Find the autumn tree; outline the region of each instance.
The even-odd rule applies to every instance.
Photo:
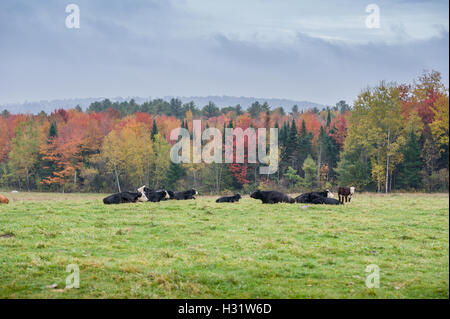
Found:
[[[9,166],[14,175],[24,177],[26,184],[27,190],[30,191],[30,176],[38,159],[39,143],[38,127],[34,125],[31,118],[21,123],[15,128],[15,136],[12,141],[12,149],[9,155]]]
[[[353,148],[362,146],[370,159],[372,170],[372,177],[377,183],[377,191],[381,191],[381,188],[384,183],[386,194],[390,189],[390,178],[395,167],[399,163],[404,159],[400,149],[405,142],[403,124],[400,109],[399,91],[397,87],[393,85],[388,85],[383,82],[375,88],[369,88],[360,94],[354,104],[348,134],[348,141],[346,141],[344,152],[349,152]]]

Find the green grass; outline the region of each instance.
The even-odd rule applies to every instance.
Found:
[[[201,197],[194,201],[169,201],[158,203],[142,203],[107,206],[101,202],[102,195],[18,193],[9,195],[10,205],[0,205],[0,298],[449,298],[449,194],[395,194],[387,196],[371,194],[357,194],[350,205],[342,206],[309,205],[307,209],[302,209],[303,204],[264,205],[246,196],[237,204],[216,204],[213,197]],[[64,289],[67,264],[77,264],[80,269],[80,289]],[[380,288],[367,288],[365,267],[373,263],[380,267]]]

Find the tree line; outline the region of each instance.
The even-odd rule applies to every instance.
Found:
[[[219,108],[212,101],[200,108],[192,102],[183,104],[179,99],[164,100],[157,99],[139,104],[132,100],[124,102],[112,102],[108,99],[92,103],[85,112],[79,107],[67,110],[60,109],[48,114],[11,114],[5,110],[0,115],[0,188],[35,191],[90,192],[111,192],[119,190],[131,190],[144,184],[152,188],[182,189],[193,187],[204,193],[250,192],[255,189],[282,189],[286,191],[299,191],[334,187],[338,185],[356,186],[360,190],[383,192],[400,191],[449,191],[449,112],[448,89],[442,83],[439,71],[425,72],[410,84],[400,84],[381,82],[376,86],[363,89],[351,106],[341,100],[334,106],[321,109],[300,110],[295,105],[289,113],[284,109],[255,101],[250,107],[244,110],[240,105]],[[202,119],[203,127],[217,127],[223,132],[227,128],[268,128],[275,127],[279,129],[279,170],[273,175],[259,175],[259,163],[205,164],[175,164],[170,161],[170,148],[174,142],[169,140],[171,129],[182,127],[192,132],[192,119]]]

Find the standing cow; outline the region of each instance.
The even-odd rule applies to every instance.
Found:
[[[345,202],[349,202],[350,203],[352,197],[355,192],[355,187],[339,187],[338,189],[338,193],[339,201],[343,204],[345,199]]]

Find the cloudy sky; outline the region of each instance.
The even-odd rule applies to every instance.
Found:
[[[69,1],[55,0],[40,1],[18,0],[1,0],[0,5],[0,103],[9,103],[61,98],[148,96],[159,97],[169,95],[182,96],[223,95],[285,98],[333,105],[343,98],[351,103],[362,88],[376,84],[381,80],[404,82],[416,78],[425,69],[434,69],[442,73],[444,82],[448,87],[449,51],[449,5],[447,0],[341,1],[261,0],[76,0]],[[64,9],[72,2],[80,7],[80,29],[68,29],[65,24],[67,14]],[[366,28],[366,5],[376,3],[380,10],[380,29]]]

